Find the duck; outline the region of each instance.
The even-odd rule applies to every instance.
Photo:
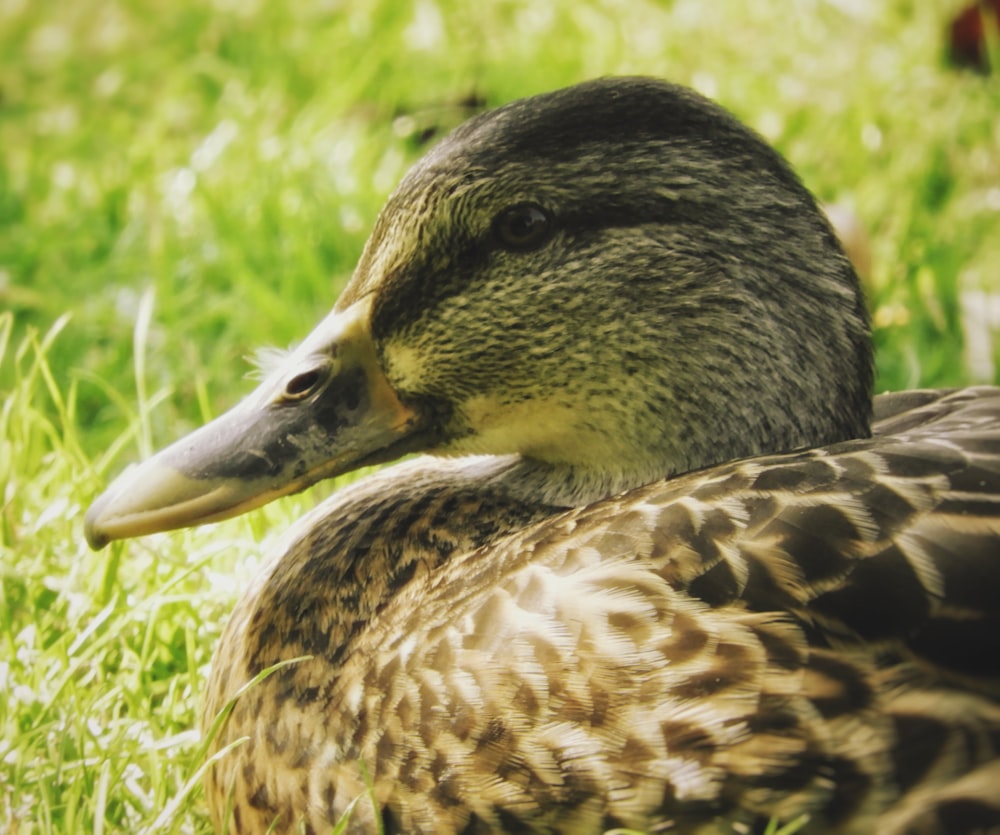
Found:
[[[1000,390],[991,386],[873,394],[873,347],[859,279],[814,198],[779,153],[725,109],[686,87],[645,77],[611,77],[519,100],[472,117],[429,150],[393,191],[335,308],[233,409],[119,476],[84,518],[90,545],[229,518],[327,478],[394,461],[339,490],[294,524],[240,598],[215,653],[206,689],[203,730],[209,740],[206,797],[215,828],[231,832],[465,833],[758,832],[785,822],[805,833],[979,833],[1000,832]]]

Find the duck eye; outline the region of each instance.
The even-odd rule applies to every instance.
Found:
[[[553,229],[551,215],[534,203],[523,203],[505,209],[495,218],[493,226],[494,233],[500,245],[508,250],[523,251],[531,250],[539,247],[547,241]]]

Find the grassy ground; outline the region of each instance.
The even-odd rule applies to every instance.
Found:
[[[796,2],[556,0],[552,3],[371,0],[299,3],[171,0],[0,0],[0,550],[0,826],[12,833],[206,832],[198,785],[197,704],[210,654],[228,610],[273,535],[314,499],[298,497],[211,530],[154,537],[92,554],[83,543],[80,518],[90,499],[125,463],[182,434],[248,391],[244,356],[261,344],[288,345],[320,317],[350,270],[383,197],[429,140],[477,108],[604,73],[649,73],[691,84],[720,100],[778,144],[821,198],[849,205],[870,237],[869,298],[875,317],[880,388],[964,383],[972,376],[962,354],[962,292],[970,289],[1000,290],[1000,86],[995,79],[946,68],[941,37],[952,2],[807,0]]]

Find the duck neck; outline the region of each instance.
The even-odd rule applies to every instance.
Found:
[[[494,484],[515,499],[528,503],[533,502],[561,508],[581,507],[625,492],[636,487],[657,481],[670,474],[655,466],[626,469],[598,468],[547,462],[515,455],[497,457],[497,472],[487,484]]]

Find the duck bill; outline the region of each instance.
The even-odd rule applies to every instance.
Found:
[[[86,513],[85,530],[88,542],[95,550],[114,540],[221,520],[246,512],[281,496],[300,491],[321,480],[367,465],[390,460],[426,446],[418,414],[401,401],[381,371],[369,333],[369,302],[365,299],[344,310],[331,313],[307,338],[247,399],[215,420],[122,474]]]

